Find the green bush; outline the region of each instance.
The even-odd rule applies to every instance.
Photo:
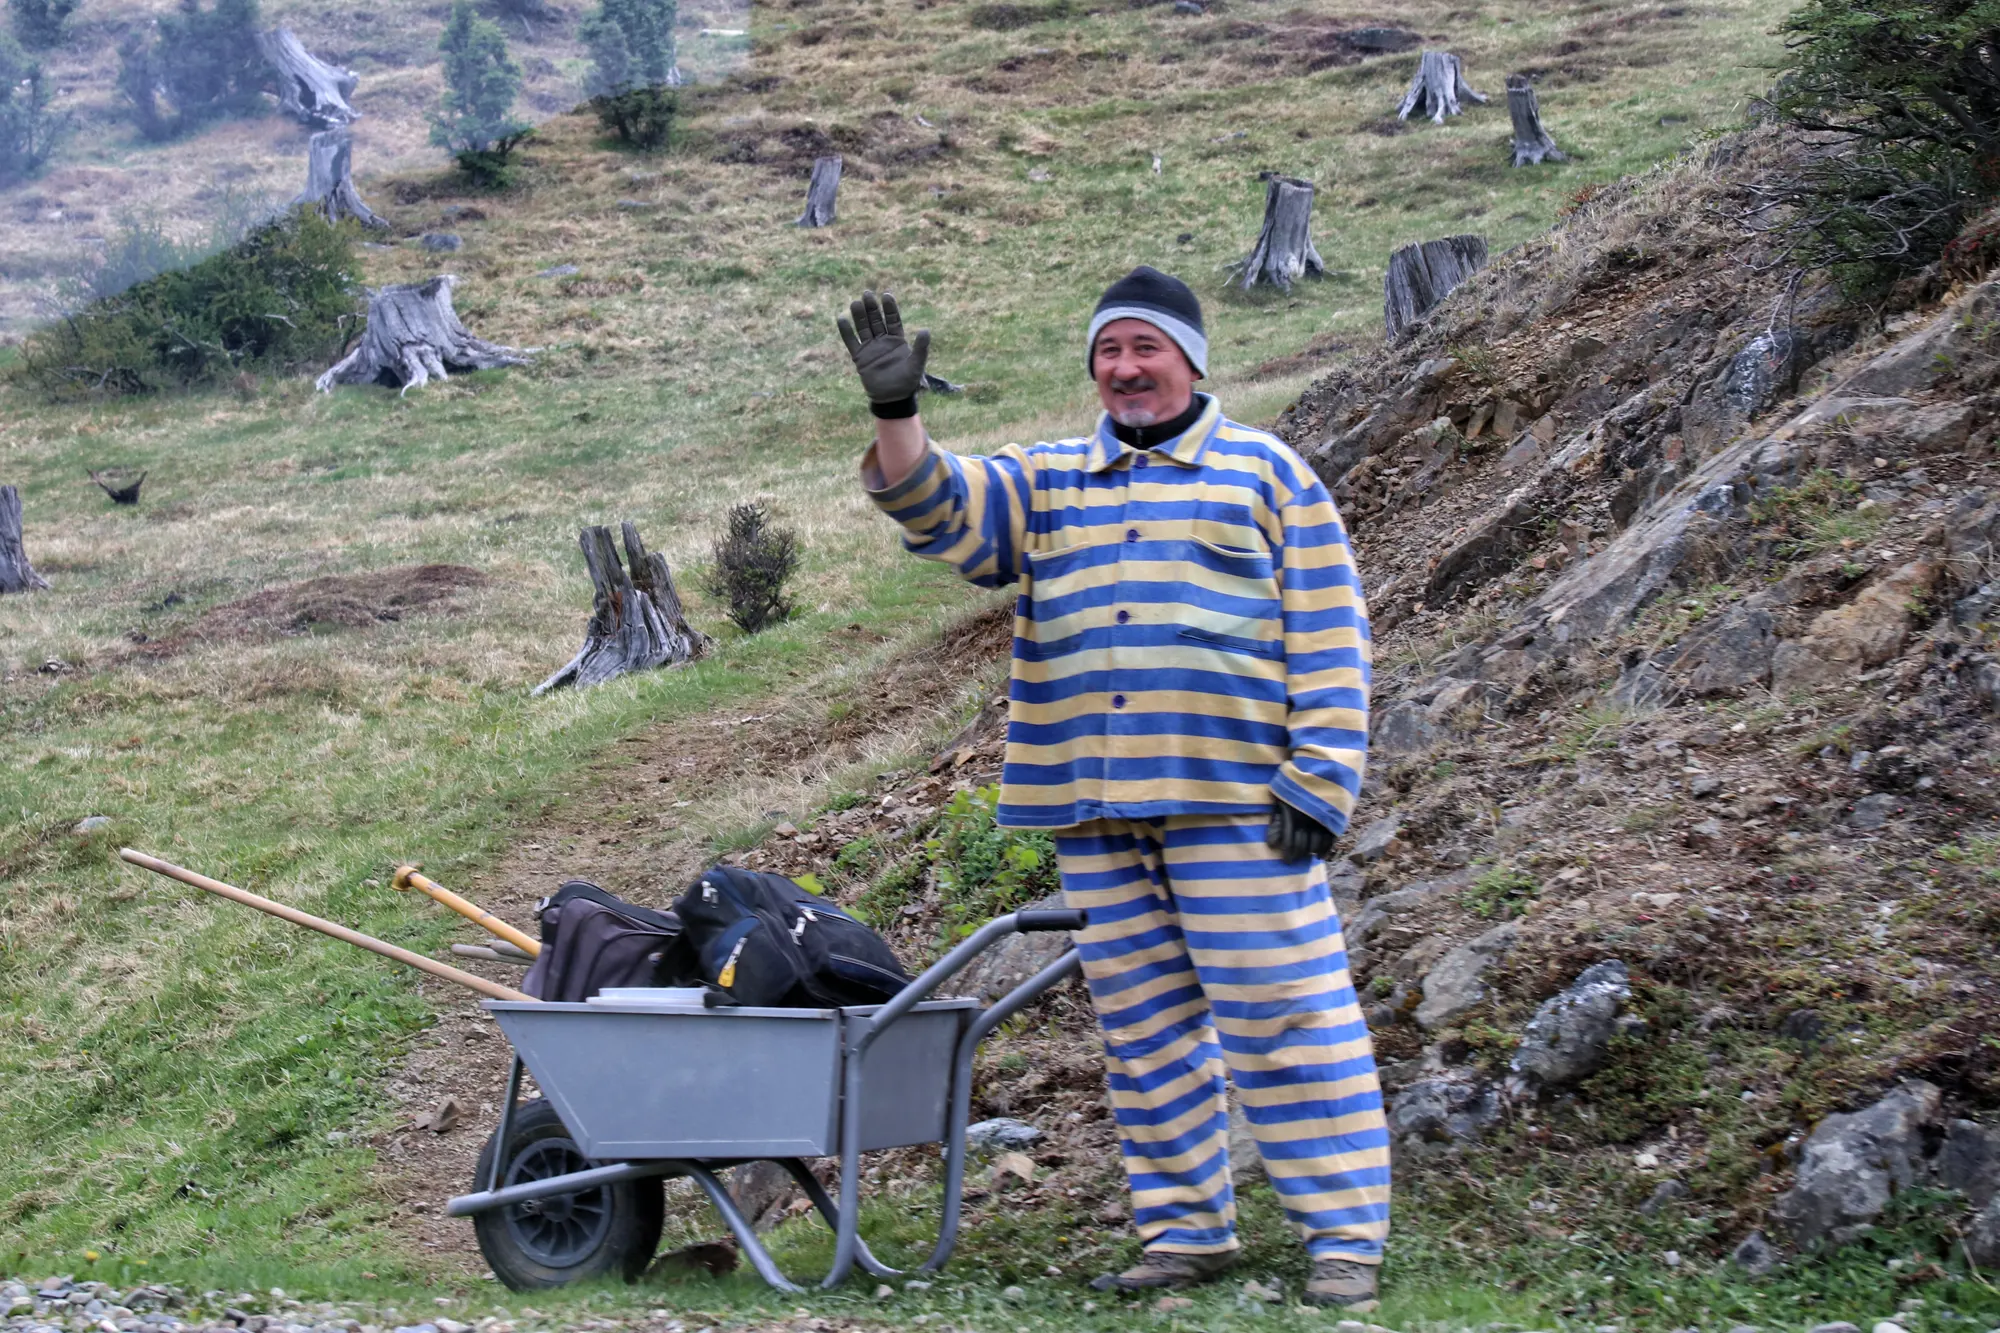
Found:
[[[154,141],[168,140],[221,117],[258,114],[265,107],[261,96],[267,77],[266,62],[255,42],[261,19],[257,0],[215,0],[212,8],[204,10],[200,0],[181,0],[177,12],[160,16],[151,34],[143,29],[130,36],[121,48],[119,84],[143,136]]]
[[[476,15],[470,0],[456,0],[438,50],[442,53],[445,91],[432,119],[431,142],[452,154],[461,170],[485,186],[497,187],[508,183],[512,151],[531,133],[530,126],[513,118],[512,109],[522,82],[521,70],[509,54],[499,26]]]
[[[726,533],[715,541],[709,585],[710,594],[727,603],[730,619],[748,634],[789,618],[792,612],[784,587],[798,566],[797,536],[789,530],[770,527],[768,514],[763,505],[751,502],[733,506],[728,515]]]
[[[39,64],[30,58],[12,38],[0,32],[0,187],[16,184],[34,174],[46,162],[62,129],[61,121],[47,110],[52,95]]]
[[[1814,136],[1802,164],[1764,187],[1763,207],[1789,234],[1801,259],[1837,269],[1853,286],[1876,287],[1935,261],[1968,218],[2000,189],[2000,85],[1991,62],[2000,44],[2000,0],[1904,0],[1884,6],[1869,0],[1808,0],[1783,26],[1790,47],[1784,74],[1768,100],[1782,119]]]
[[[29,336],[12,373],[53,398],[142,394],[212,381],[229,372],[254,366],[282,370],[329,360],[338,352],[357,309],[358,278],[352,224],[331,225],[313,210],[299,210],[258,228],[234,246],[184,268],[157,273],[118,292],[87,301]]]
[[[938,889],[947,942],[963,937],[995,916],[1024,906],[1055,891],[1059,886],[1053,841],[1044,831],[1003,828],[996,823],[1000,788],[991,784],[974,791],[958,791],[940,813],[934,834],[924,845]]]
[[[674,28],[677,18],[677,0],[604,0],[585,21],[579,33],[591,56],[590,103],[601,124],[625,143],[648,149],[663,147],[679,104],[673,86],[677,80]]]
[[[7,0],[15,34],[23,45],[32,48],[43,49],[57,45],[64,39],[67,21],[80,4],[80,0]]]

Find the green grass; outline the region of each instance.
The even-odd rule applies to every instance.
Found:
[[[860,284],[891,285],[936,337],[933,367],[972,391],[925,405],[935,435],[972,450],[1085,429],[1094,410],[1077,343],[1104,283],[1142,260],[1186,274],[1206,302],[1218,392],[1234,417],[1267,421],[1310,379],[1311,368],[1257,372],[1323,334],[1370,340],[1389,249],[1446,232],[1481,230],[1497,250],[1542,230],[1579,189],[1642,168],[1735,118],[1762,80],[1780,0],[1735,0],[1674,19],[1648,5],[1551,4],[1517,16],[1420,4],[1398,20],[1449,37],[1490,92],[1508,69],[1545,69],[1542,110],[1573,163],[1544,171],[1506,169],[1504,109],[1381,134],[1415,56],[1309,72],[1290,52],[1312,23],[1375,17],[1334,0],[1238,18],[1111,6],[1004,32],[969,25],[966,5],[840,0],[803,13],[759,7],[747,67],[780,81],[696,89],[677,148],[654,160],[610,150],[582,120],[552,121],[526,150],[521,188],[478,201],[488,220],[464,224],[459,311],[483,336],[546,349],[533,370],[463,377],[404,398],[358,389],[317,397],[303,380],[245,382],[235,392],[54,407],[0,387],[0,460],[25,497],[29,552],[55,588],[0,605],[0,1137],[31,1148],[0,1160],[0,1263],[73,1268],[86,1247],[114,1263],[310,1290],[447,1277],[451,1269],[398,1245],[362,1139],[385,1120],[382,1082],[431,1013],[408,979],[369,959],[119,865],[115,847],[133,844],[421,950],[441,948],[451,925],[384,890],[388,865],[417,857],[445,882],[495,863],[516,833],[587,789],[582,771],[622,738],[791,691],[815,690],[839,706],[866,666],[826,636],[851,624],[907,645],[979,598],[905,557],[853,482],[867,421],[829,323]],[[670,558],[695,620],[722,640],[699,666],[532,701],[526,690],[574,651],[589,605],[575,528],[624,517]],[[359,630],[201,642],[156,662],[133,651],[192,628],[204,611],[280,583],[430,561],[470,564],[490,576],[452,615],[418,614]],[[797,620],[750,641],[700,592],[707,549],[730,503],[761,498],[803,539]],[[1226,288],[1220,266],[1250,250],[1267,168],[1319,182],[1317,243],[1333,275],[1284,295]],[[803,173],[778,147],[813,128],[852,148],[837,227],[795,231]],[[1411,1317],[1509,1318],[1529,1305],[1424,1266],[1411,1239]],[[111,464],[151,468],[144,505],[112,510],[82,474]],[[365,180],[370,199],[408,231],[436,224],[438,196],[399,206],[388,181]],[[404,246],[367,254],[371,283],[428,276],[430,260]],[[115,822],[89,838],[68,831],[92,813]],[[534,276],[561,261],[581,267],[574,282]],[[1188,1318],[1234,1319],[1219,1296]]]

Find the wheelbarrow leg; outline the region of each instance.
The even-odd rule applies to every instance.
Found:
[[[708,1196],[710,1201],[725,1222],[757,1273],[771,1288],[790,1293],[801,1293],[803,1289],[786,1278],[757,1238],[753,1225],[736,1206],[727,1189],[708,1167],[693,1161],[680,1163]]]
[[[485,1188],[489,1194],[498,1190],[507,1159],[507,1145],[519,1094],[523,1071],[523,1061],[517,1053],[512,1059],[508,1081],[494,1140],[495,1149]]]
[[[918,1271],[935,1272],[942,1268],[954,1251],[962,1213],[962,1199],[974,1057],[981,1041],[997,1026],[1047,990],[1081,971],[1081,954],[1073,948],[984,1011],[969,1025],[957,1048],[952,1075],[943,1205],[938,1242],[931,1256]]]
[[[795,1182],[804,1192],[830,1228],[838,1235],[840,1220],[838,1203],[830,1197],[817,1179],[800,1159],[773,1159],[789,1173]],[[872,1255],[863,1239],[856,1235],[856,1261],[866,1272],[879,1277],[894,1277],[902,1275],[901,1271],[883,1264]]]

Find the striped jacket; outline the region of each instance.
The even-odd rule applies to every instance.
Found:
[[[1065,828],[1095,819],[1267,813],[1273,792],[1337,832],[1345,829],[1359,789],[1365,759],[1371,644],[1362,589],[1343,525],[1323,484],[1294,451],[1270,434],[1226,420],[1214,398],[1204,395],[1205,412],[1181,437],[1143,452],[1116,439],[1106,415],[1092,436],[962,458],[935,444],[907,478],[886,488],[870,454],[862,478],[876,504],[903,526],[909,551],[950,565],[973,584],[997,588],[1019,580],[1007,749],[998,822],[1013,827]]]

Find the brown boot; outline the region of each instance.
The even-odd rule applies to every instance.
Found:
[[[1304,1289],[1303,1298],[1305,1304],[1346,1308],[1355,1313],[1368,1313],[1378,1308],[1378,1266],[1345,1259],[1328,1257],[1314,1260],[1313,1274]]]
[[[1187,1254],[1167,1252],[1146,1253],[1139,1264],[1121,1273],[1101,1275],[1090,1283],[1091,1289],[1103,1292],[1185,1288],[1211,1280],[1236,1264],[1240,1260],[1241,1250],[1233,1250],[1198,1254]]]

